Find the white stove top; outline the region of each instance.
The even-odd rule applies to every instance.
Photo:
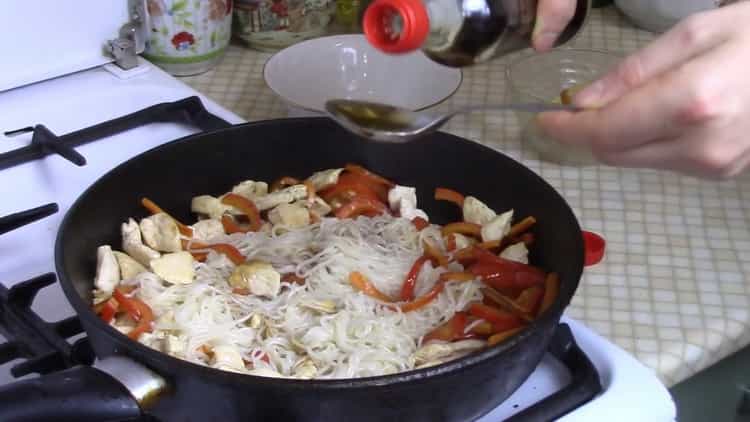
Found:
[[[61,207],[58,213],[30,225],[0,236],[0,281],[8,287],[18,282],[48,272],[54,272],[53,251],[57,228],[68,208],[81,192],[109,169],[139,153],[158,145],[193,133],[196,129],[176,124],[159,124],[143,127],[76,148],[87,158],[88,165],[78,167],[58,156],[49,156],[43,159],[0,171],[0,217],[55,201]],[[101,67],[0,93],[0,133],[37,124],[43,124],[54,133],[61,135],[159,103],[173,101],[195,95],[199,96],[208,110],[232,123],[241,123],[242,119],[219,106],[147,62],[143,62],[141,67],[124,78]],[[579,323],[566,319],[573,331],[577,341],[598,369],[604,389],[603,394],[561,419],[567,421],[672,421],[675,417],[675,409],[669,394],[653,373],[629,355]],[[512,415],[564,386],[569,377],[559,363],[548,356],[526,383],[502,405],[483,418],[480,422],[495,422]],[[57,284],[42,290],[34,304],[34,310],[49,321],[56,321],[74,314]],[[32,140],[29,133],[11,138],[0,135],[0,153],[26,145]],[[8,372],[10,363],[0,367],[0,385],[12,381]]]

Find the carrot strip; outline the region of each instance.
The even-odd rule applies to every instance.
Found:
[[[380,300],[384,302],[394,302],[391,298],[381,292],[362,274],[359,272],[355,271],[349,274],[349,280],[353,287],[374,298]]]
[[[511,227],[508,233],[505,237],[511,239],[515,238],[519,236],[523,233],[530,229],[536,222],[536,219],[532,216],[530,216],[525,218],[521,221],[511,226]]]
[[[440,275],[439,280],[445,282],[454,281],[463,282],[475,280],[478,277],[469,272],[446,272]]]
[[[559,279],[557,273],[549,273],[545,280],[545,289],[544,294],[541,305],[540,304],[538,315],[542,314],[548,309],[549,309],[554,302],[559,292]]]
[[[454,190],[442,187],[435,188],[435,194],[434,196],[436,200],[442,200],[455,203],[458,207],[462,207],[465,199],[464,195]]]
[[[202,252],[190,251],[191,254],[195,260],[201,262],[205,262],[207,258],[208,254],[208,252]]]
[[[183,248],[189,250],[192,254],[194,250],[211,249],[218,253],[222,253],[236,265],[242,264],[245,260],[245,258],[239,250],[233,246],[225,243],[207,244],[196,241],[188,241],[183,239]]]
[[[304,181],[304,185],[306,186],[307,194],[307,199],[311,204],[313,200],[314,200],[316,195],[316,191],[314,186],[312,182],[308,179]]]
[[[438,281],[432,289],[424,295],[410,302],[404,303],[399,306],[402,312],[410,312],[421,308],[427,305],[433,300],[443,291],[446,283],[442,281]]]
[[[232,291],[233,294],[245,295],[245,296],[250,294],[250,290],[247,288],[233,288]]]
[[[508,311],[530,323],[532,319],[524,308],[520,306],[513,300],[504,296],[497,290],[491,287],[485,287],[481,289],[481,291],[486,299],[487,297],[493,304],[497,305],[504,310]]]
[[[477,224],[466,222],[456,222],[454,223],[450,223],[444,226],[441,231],[442,231],[443,236],[447,236],[453,233],[459,233],[476,237],[481,237],[481,226]]]
[[[182,235],[190,237],[193,235],[193,229],[185,225],[166,212],[156,204],[148,198],[145,197],[141,199],[142,205],[153,214],[163,213],[169,217],[174,221]]]
[[[488,342],[488,346],[493,346],[509,338],[517,333],[525,327],[516,328],[501,332],[493,335],[489,337]]]
[[[252,231],[249,227],[244,227],[235,221],[233,217],[227,214],[223,214],[221,218],[221,222],[223,227],[226,234],[239,233],[246,233]]]
[[[442,254],[437,248],[426,241],[423,241],[423,248],[426,254],[430,259],[433,263],[443,267],[447,266],[449,262],[447,257]]]

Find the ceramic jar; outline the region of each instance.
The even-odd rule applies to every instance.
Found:
[[[325,34],[333,13],[332,4],[329,0],[236,0],[234,16],[234,34],[252,48],[264,51],[275,51],[291,45],[297,42],[321,36]]]
[[[147,0],[147,8],[150,32],[144,57],[173,75],[184,76],[205,72],[217,64],[223,56],[230,40],[233,5],[232,0]]]

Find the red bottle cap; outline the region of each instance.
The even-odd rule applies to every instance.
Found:
[[[602,237],[595,233],[587,231],[583,231],[584,247],[585,251],[584,260],[584,265],[587,266],[595,265],[603,259],[606,242]]]
[[[380,50],[389,53],[406,53],[419,49],[426,39],[429,31],[429,19],[427,11],[421,0],[375,0],[367,9],[363,17],[363,30],[369,43]],[[400,30],[398,29],[395,21],[396,17],[400,17]]]

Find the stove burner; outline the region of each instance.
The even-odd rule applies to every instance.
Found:
[[[59,208],[56,203],[50,203],[45,205],[35,208],[5,216],[0,218],[0,235],[8,232],[58,212]]]
[[[14,136],[24,133],[33,132],[32,140],[29,145],[4,153],[0,154],[0,170],[45,157],[51,154],[57,154],[77,165],[82,166],[86,164],[86,159],[73,148],[81,145],[150,123],[163,122],[185,123],[196,127],[204,131],[214,130],[231,126],[228,122],[210,113],[197,96],[191,96],[174,102],[157,104],[133,113],[61,136],[57,136],[41,124],[5,132],[5,136]]]

